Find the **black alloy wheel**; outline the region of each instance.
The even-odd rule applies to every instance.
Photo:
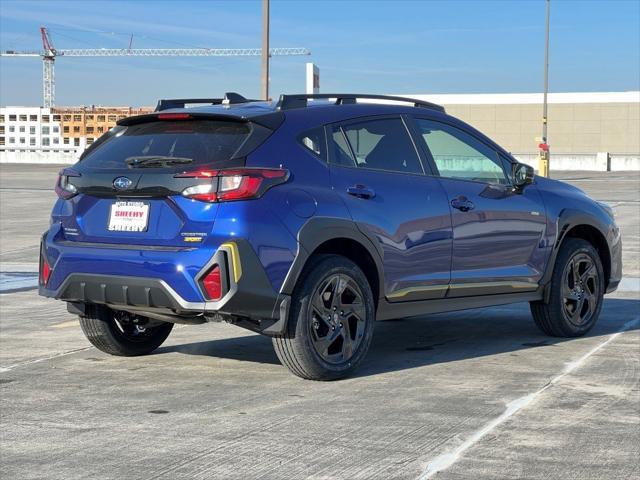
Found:
[[[567,320],[577,327],[587,324],[597,310],[600,284],[598,280],[598,271],[594,262],[590,256],[584,253],[576,253],[567,264],[564,268],[562,289],[563,305],[563,311]]]
[[[531,310],[535,323],[545,334],[560,337],[577,337],[585,334],[594,326],[599,316],[602,306],[605,287],[605,277],[601,259],[597,251],[592,244],[583,239],[568,237],[562,244],[556,258],[550,282],[546,287],[548,291],[548,301],[541,300],[530,303]]]
[[[273,338],[274,349],[282,364],[298,377],[314,380],[333,380],[347,376],[354,371],[364,358],[371,343],[375,316],[375,302],[370,283],[360,268],[348,258],[332,254],[318,254],[310,258],[301,275],[291,298],[291,307],[285,332]]]
[[[312,301],[309,306],[309,316],[312,322],[312,342],[317,353],[328,363],[337,364],[350,360],[364,338],[366,311],[363,301],[362,291],[352,278],[341,274],[335,274],[326,279],[314,293]]]

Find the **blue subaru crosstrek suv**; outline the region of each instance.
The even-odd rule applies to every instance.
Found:
[[[604,294],[615,290],[621,278],[621,238],[611,210],[568,184],[540,177],[487,137],[434,104],[400,97],[337,94],[281,96],[278,102],[250,101],[233,92],[220,99],[161,100],[155,113],[124,119],[87,149],[76,164],[59,172],[50,229],[42,236],[39,294],[66,301],[69,312],[79,315],[81,326],[90,343],[106,353],[126,356],[148,354],[163,343],[175,323],[195,324],[222,320],[272,337],[277,356],[296,376],[323,381],[347,376],[363,360],[372,340],[374,321],[394,318],[527,301],[537,325],[547,335],[571,337],[583,335],[593,327],[600,313]]]

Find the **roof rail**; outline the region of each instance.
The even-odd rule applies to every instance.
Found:
[[[157,112],[169,109],[178,108],[185,108],[186,105],[191,104],[206,104],[213,105],[226,104],[224,105],[233,104],[237,104],[257,101],[255,100],[247,99],[238,93],[232,92],[226,92],[224,98],[208,98],[186,99],[160,99],[155,110]]]
[[[444,107],[430,102],[404,97],[371,94],[294,94],[290,95],[281,95],[276,108],[279,110],[286,110],[300,108],[305,108],[308,104],[308,100],[325,99],[335,99],[335,105],[353,104],[357,103],[357,99],[370,99],[385,100],[411,103],[415,107],[427,108],[442,112],[445,112]]]

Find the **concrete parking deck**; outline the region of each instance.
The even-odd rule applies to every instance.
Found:
[[[521,304],[378,323],[369,355],[355,377],[338,382],[322,383],[299,380],[278,363],[269,339],[226,324],[176,327],[164,346],[151,356],[134,358],[110,357],[91,347],[62,303],[38,297],[34,288],[39,235],[47,226],[56,167],[0,165],[1,268],[0,293],[0,477],[15,479],[142,478],[146,479],[253,478],[377,479],[412,478],[463,479],[529,478],[596,479],[638,478],[640,474],[640,296],[634,278],[640,277],[640,175],[636,173],[555,173],[614,206],[623,233],[626,285],[622,292],[607,297],[600,321],[587,337],[569,340],[545,337],[535,328],[526,304]]]

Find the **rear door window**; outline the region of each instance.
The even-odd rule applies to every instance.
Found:
[[[346,156],[351,157],[356,167],[371,169],[415,174],[423,173],[422,166],[415,148],[403,121],[399,118],[386,118],[382,119],[368,120],[360,122],[343,125],[341,129],[350,147],[349,153],[345,152]],[[340,137],[336,131],[333,137],[339,149],[344,150],[340,143]]]
[[[251,133],[251,127],[246,123],[223,121],[195,120],[191,121],[161,121],[138,124],[125,127],[116,127],[98,146],[83,157],[80,164],[91,169],[110,169],[131,168],[132,163],[138,162],[138,168],[147,167],[155,168],[183,166],[223,164],[227,160],[231,159]]]
[[[339,165],[351,167],[356,166],[356,163],[341,127],[339,126],[332,126],[329,144],[331,162]]]

